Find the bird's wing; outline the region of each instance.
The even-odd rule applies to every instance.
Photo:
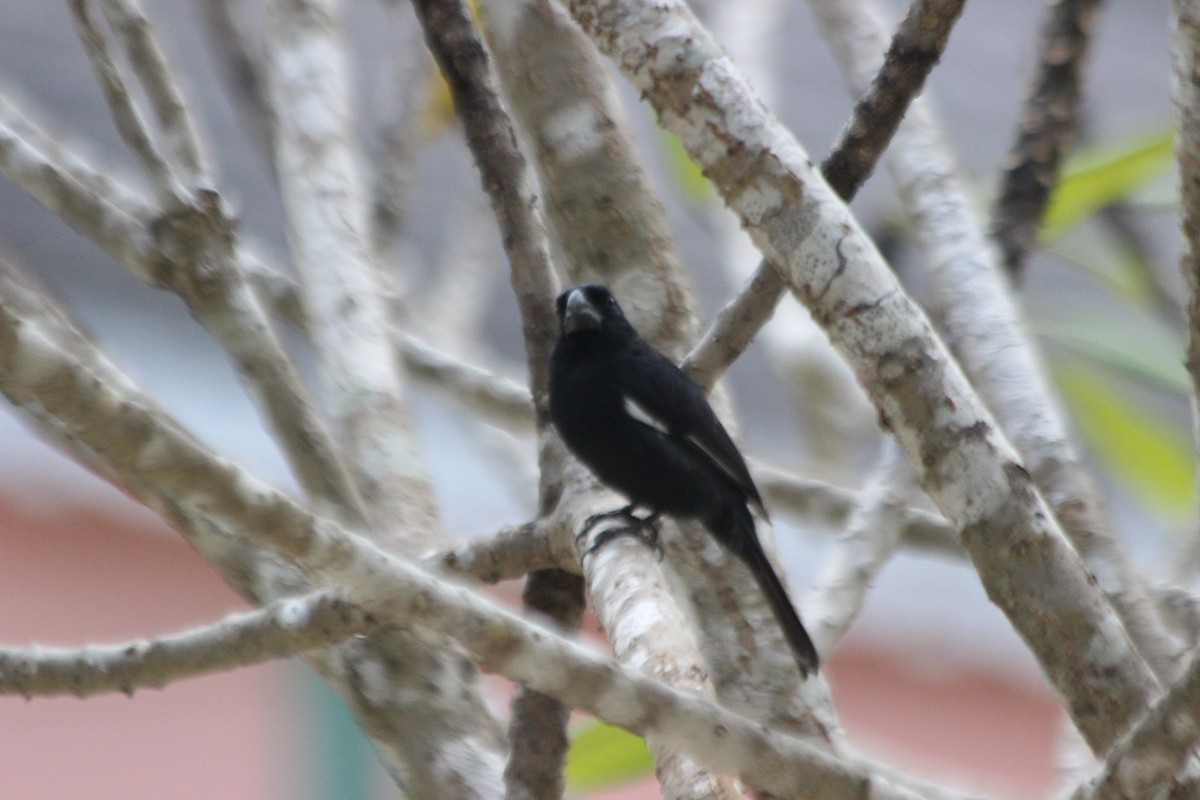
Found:
[[[670,360],[647,346],[638,356],[628,362],[630,373],[622,383],[624,412],[637,421],[654,429],[675,443],[710,463],[725,475],[765,517],[766,512],[743,457],[711,407],[699,386]]]

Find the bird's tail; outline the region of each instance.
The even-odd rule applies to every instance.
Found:
[[[726,535],[733,534],[730,538],[721,537],[733,553],[747,565],[764,595],[781,629],[793,652],[802,675],[806,676],[819,670],[819,657],[815,647],[796,611],[781,580],[764,552],[757,536],[753,517],[745,505],[737,504],[731,528]]]

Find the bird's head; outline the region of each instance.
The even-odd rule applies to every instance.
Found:
[[[630,328],[615,297],[607,287],[597,284],[584,284],[569,289],[560,294],[556,302],[556,308],[562,334],[566,336],[587,331],[623,331]]]

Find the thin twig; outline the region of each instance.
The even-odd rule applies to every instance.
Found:
[[[786,269],[788,283],[850,365],[878,410],[881,423],[893,432],[935,503],[957,528],[990,596],[1026,640],[1091,745],[1102,750],[1159,691],[1155,677],[1134,650],[1111,606],[1062,534],[1055,519],[1017,455],[915,302],[906,294],[856,220],[827,184],[789,132],[763,109],[757,95],[711,37],[699,27],[683,0],[657,0],[652,4],[626,0],[570,0],[571,15],[631,81],[740,217],[761,251]],[[1045,626],[1046,619],[1071,619],[1070,631]]]
[[[187,189],[175,174],[171,164],[162,153],[136,104],[127,84],[110,50],[104,33],[89,9],[91,0],[69,0],[78,33],[91,63],[121,137],[140,162],[153,187],[160,204],[167,209],[173,209],[185,203]]]
[[[453,574],[465,575],[485,583],[491,583],[518,578],[532,571],[541,570],[578,568],[571,553],[556,552],[552,538],[547,535],[546,526],[537,522],[528,522],[517,526],[504,528],[493,536],[477,538],[423,558],[422,562],[431,567]]]
[[[850,121],[843,130],[820,169],[831,187],[847,203],[868,178],[912,101],[920,92],[930,71],[938,63],[965,0],[915,0],[897,29],[880,68],[869,89],[856,104]],[[710,388],[734,360],[743,352],[771,316],[787,287],[778,268],[765,258],[739,293],[718,314],[709,329],[680,365],[701,385]]]
[[[1012,442],[1061,527],[1118,614],[1138,652],[1159,679],[1168,679],[1176,667],[1177,649],[1148,598],[1140,575],[1130,562],[1106,514],[1099,493],[1082,462],[1032,338],[1026,332],[1020,308],[985,233],[948,142],[928,104],[917,99],[896,134],[886,158],[922,247],[935,296],[931,314],[938,322],[943,337]],[[887,32],[875,0],[810,0],[852,86],[861,86],[874,71]]]
[[[399,552],[425,549],[441,541],[433,496],[414,442],[403,390],[403,373],[396,368],[387,331],[388,319],[380,278],[369,252],[368,201],[355,151],[347,56],[339,34],[341,22],[336,2],[329,0],[276,0],[270,8],[270,99],[276,108],[303,109],[307,112],[282,114],[275,119],[275,151],[289,238],[301,284],[303,301],[334,431],[365,506],[373,533]]]
[[[821,523],[824,527],[835,528],[842,527],[865,501],[861,493],[838,487],[822,481],[802,478],[777,468],[751,462],[752,472],[755,481],[772,507],[790,512],[806,522]],[[914,508],[906,508],[899,523],[901,540],[906,549],[911,552],[960,560],[967,557],[956,530],[939,514]]]
[[[1160,797],[1163,789],[1169,786],[1200,738],[1200,651],[1193,651],[1190,661],[1177,679],[1105,756],[1102,765],[1095,776],[1077,789],[1071,796],[1071,800],[1119,800]],[[1194,797],[1195,785],[1192,781],[1192,793],[1185,796]]]
[[[20,694],[27,698],[69,694],[82,699],[100,693],[119,691],[130,696],[138,689],[161,688],[178,680],[297,655],[304,651],[327,646],[378,626],[373,616],[328,591],[277,601],[260,609],[234,614],[214,624],[150,640],[137,640],[115,645],[89,645],[82,648],[50,648],[39,646],[24,649],[0,648],[0,694]]]
[[[199,0],[209,47],[213,52],[219,73],[223,79],[226,91],[252,142],[263,156],[272,172],[276,169],[274,154],[274,112],[267,102],[265,83],[266,68],[251,42],[244,26],[238,18],[236,0]]]
[[[519,308],[535,412],[539,420],[545,420],[548,386],[547,359],[558,331],[551,305],[557,289],[545,226],[541,218],[528,165],[517,144],[515,132],[500,99],[497,80],[464,0],[413,0],[431,51],[445,76],[485,190],[491,200],[510,267],[510,277]]]
[[[6,177],[61,217],[63,221],[88,238],[143,280],[150,280],[156,264],[154,243],[145,222],[158,214],[146,200],[109,173],[102,172],[45,132],[9,97],[0,97],[0,169]]]
[[[1012,278],[1018,281],[1034,243],[1051,190],[1057,179],[1059,164],[1078,132],[1082,70],[1098,15],[1100,0],[1058,0],[1047,8],[1038,49],[1038,67],[1028,89],[1016,135],[1005,166],[1000,189],[992,211],[991,234],[1002,252],[1003,264]]]
[[[561,800],[564,790],[563,766],[569,742],[567,727],[571,709],[556,699],[531,688],[520,686],[512,697],[509,731],[511,750],[505,772],[506,800]],[[565,637],[575,636],[581,624],[585,607],[584,580],[579,575],[553,569],[534,572],[529,575],[522,595],[524,611],[535,620],[542,619]]]
[[[188,190],[210,187],[211,179],[199,136],[184,97],[172,74],[148,20],[136,0],[103,0],[103,10],[111,26],[123,40],[130,66],[144,89],[151,108],[155,115],[166,151],[164,155]]]
[[[889,439],[883,443],[883,453],[849,521],[835,543],[833,551],[805,601],[803,618],[818,652],[826,659],[861,610],[868,590],[883,567],[895,552],[902,539],[906,506],[910,499],[921,492],[916,477],[893,440]]]

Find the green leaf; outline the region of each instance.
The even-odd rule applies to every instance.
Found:
[[[1182,362],[1183,343],[1162,327],[1154,324],[1110,324],[1111,317],[1088,309],[1068,309],[1058,319],[1038,319],[1030,325],[1037,335],[1088,357],[1099,364],[1126,374],[1134,380],[1185,396],[1191,392],[1191,383]]]
[[[580,729],[574,734],[566,757],[565,778],[568,790],[572,792],[591,791],[633,781],[653,774],[654,763],[643,739],[622,729],[602,723],[595,722]]]
[[[1047,252],[1076,268],[1082,273],[1092,277],[1115,296],[1138,308],[1151,309],[1156,301],[1151,268],[1140,255],[1100,225],[1081,225],[1045,245]]]
[[[1051,196],[1043,224],[1043,237],[1055,237],[1101,208],[1131,193],[1164,173],[1172,165],[1173,128],[1167,127],[1131,143],[1086,150],[1069,159],[1063,168],[1061,177]]]
[[[676,185],[686,201],[699,205],[710,202],[716,197],[714,190],[698,165],[693,161],[680,140],[674,133],[660,129],[660,138],[668,167]]]
[[[1055,367],[1054,377],[1072,411],[1075,420],[1093,451],[1122,485],[1168,524],[1178,523],[1192,512],[1195,501],[1195,462],[1191,437],[1185,426],[1170,424],[1147,410],[1144,404],[1133,402],[1097,371],[1077,364]]]

